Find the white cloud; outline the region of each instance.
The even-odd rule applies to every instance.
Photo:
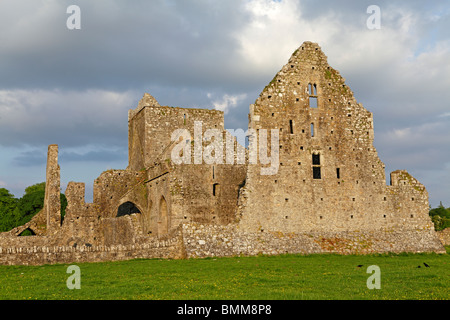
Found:
[[[226,94],[219,100],[214,100],[212,103],[215,109],[218,110],[222,111],[226,114],[231,110],[229,109],[235,108],[238,104],[240,102],[246,98],[248,94],[230,95]],[[213,96],[209,92],[207,95],[209,99]]]

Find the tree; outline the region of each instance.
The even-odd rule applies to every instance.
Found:
[[[31,220],[39,211],[41,211],[44,205],[45,193],[45,189],[41,190],[38,188],[32,188],[28,193],[26,192],[22,198],[20,198],[15,209],[13,213],[16,219],[16,226],[20,226],[25,224]]]
[[[4,232],[25,224],[31,220],[37,213],[43,209],[45,197],[45,181],[28,187],[25,190],[25,194],[19,199],[14,198],[7,189],[0,189],[0,232]],[[61,193],[60,197],[61,205],[61,217],[62,220],[65,214],[65,209],[67,205],[67,200],[64,194]]]
[[[33,185],[26,188],[25,189],[25,194],[30,194],[37,191],[44,191],[45,193],[45,187],[46,183],[44,182],[40,183],[38,183]]]
[[[8,231],[14,228],[15,220],[13,213],[18,201],[8,190],[4,188],[0,188],[0,232]]]
[[[438,207],[438,208],[431,209],[429,213],[430,216],[435,226],[435,230],[438,231],[445,229],[450,227],[450,208],[446,209],[442,204],[442,201]]]

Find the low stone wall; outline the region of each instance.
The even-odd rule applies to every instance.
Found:
[[[179,259],[184,258],[183,246],[181,242],[181,238],[179,232],[175,236],[167,240],[163,240],[153,239],[149,241],[130,245],[102,246],[24,246],[17,245],[12,247],[0,247],[0,265],[34,265],[57,264],[65,264],[90,262],[118,261],[122,260],[159,258],[168,259]]]
[[[448,246],[450,245],[450,228],[446,228],[446,229],[437,232],[438,235],[440,240],[443,245]]]
[[[145,237],[138,238],[134,244],[109,246],[94,245],[72,246],[54,246],[46,245],[51,239],[44,237],[27,237],[11,238],[9,242],[2,241],[4,246],[0,248],[0,264],[7,265],[28,265],[61,264],[159,258],[168,259],[201,258],[212,257],[243,256],[291,254],[314,254],[325,253],[348,254],[361,254],[415,252],[428,252],[445,253],[445,249],[434,230],[369,231],[361,232],[326,232],[291,233],[287,234],[272,232],[253,233],[240,230],[237,225],[220,226],[214,225],[189,223],[181,225],[170,238],[164,239]]]
[[[428,252],[445,253],[445,249],[440,242],[434,230],[373,231],[357,232],[316,232],[284,234],[273,232],[250,233],[242,231],[235,225],[222,226],[195,224],[183,224],[183,239],[187,258],[223,256],[250,255],[256,255],[260,254],[271,255],[290,253],[297,254],[331,253],[344,254],[361,254],[415,252]]]

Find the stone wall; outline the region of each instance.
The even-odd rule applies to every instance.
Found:
[[[394,231],[388,232],[381,231],[349,232],[313,232],[297,233],[265,232],[254,233],[239,229],[239,225],[233,224],[225,226],[206,224],[187,223],[182,225],[166,239],[159,239],[155,237],[136,237],[131,244],[98,245],[81,242],[70,245],[61,245],[46,237],[31,237],[11,238],[7,241],[3,241],[0,250],[0,264],[9,265],[27,265],[60,264],[158,258],[171,259],[242,256],[293,254],[322,254],[326,253],[349,254],[361,254],[415,252],[428,252],[445,253],[445,250],[434,232],[427,230]]]
[[[404,170],[394,172],[391,177],[391,185],[387,185],[384,164],[379,158],[373,143],[374,138],[373,115],[358,102],[338,71],[329,66],[325,55],[317,44],[306,41],[292,56],[288,62],[264,89],[255,103],[250,106],[249,129],[259,132],[275,129],[279,132],[279,156],[278,171],[272,175],[262,175],[260,170],[268,166],[260,163],[248,165],[246,184],[241,193],[237,217],[242,228],[256,232],[261,231],[302,232],[311,231],[330,232],[389,229],[432,229],[433,225],[428,215],[428,194],[425,187]],[[259,148],[266,141],[259,141]],[[275,152],[268,145],[270,153]]]
[[[11,241],[9,246],[3,241],[0,250],[0,264],[5,265],[34,265],[57,264],[66,264],[90,262],[115,261],[138,259],[152,259],[156,258],[171,259],[180,259],[185,257],[181,241],[180,232],[176,232],[172,237],[166,240],[159,240],[156,238],[148,239],[133,244],[125,245],[120,244],[107,246],[86,244],[82,245],[62,246],[64,245],[48,245],[54,241],[45,237],[28,237]]]
[[[447,228],[441,231],[438,231],[437,233],[442,244],[446,246],[450,246],[450,228]]]
[[[247,256],[263,254],[268,255],[289,254],[309,254],[326,253],[349,254],[362,254],[416,252],[427,252],[446,253],[433,230],[389,231],[364,231],[320,232],[286,233],[266,231],[257,233],[250,232],[240,229],[238,225],[223,226],[199,224],[183,224],[183,238],[187,258],[199,258],[219,256],[236,256],[243,255]]]

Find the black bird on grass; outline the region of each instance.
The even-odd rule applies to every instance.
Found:
[[[429,268],[431,266],[427,265],[429,264],[423,263],[425,267]]]

